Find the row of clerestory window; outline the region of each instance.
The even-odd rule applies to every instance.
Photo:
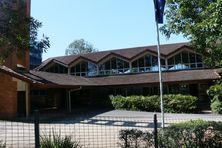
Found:
[[[78,63],[70,68],[70,73],[71,75],[80,76],[88,76],[109,75],[114,75],[123,74],[134,73],[153,72],[158,71],[158,58],[155,56],[147,54],[137,59],[132,62],[129,62],[117,57],[113,57],[107,60],[101,64],[97,64],[87,61],[82,61]],[[202,56],[198,54],[186,51],[184,51],[168,59],[161,59],[161,70],[164,71],[169,70],[167,71],[174,70],[191,69],[202,68],[204,67],[203,62]],[[47,69],[46,70],[47,72],[60,73],[68,73],[68,68],[59,64],[55,63]]]

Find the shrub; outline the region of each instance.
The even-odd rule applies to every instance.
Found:
[[[120,144],[121,148],[138,148],[142,147],[146,148],[152,146],[153,142],[153,136],[152,134],[148,132],[144,132],[140,130],[134,129],[127,129],[125,130],[121,130],[119,133],[119,137],[120,141],[119,146]]]
[[[220,122],[207,121],[199,120],[193,120],[195,121],[190,121],[181,123],[173,124],[158,131],[158,147],[161,148],[194,148],[192,147],[199,148],[217,148],[222,147],[222,123]],[[151,133],[140,131],[141,130],[131,129],[132,130],[126,129],[128,130],[122,130],[121,129],[119,138],[121,143],[120,144],[122,148],[142,148],[153,147],[154,145],[153,134]]]
[[[214,85],[209,88],[207,92],[210,97],[212,98],[211,103],[211,108],[212,112],[222,114],[222,82],[218,82],[220,83]]]
[[[0,148],[6,148],[6,144],[4,142],[0,141]]]
[[[81,147],[78,142],[74,141],[73,142],[70,136],[67,136],[63,137],[59,134],[57,134],[53,132],[53,135],[45,136],[41,136],[40,145],[41,148],[79,148]]]
[[[174,124],[170,126],[160,130],[158,134],[158,144],[160,148],[166,148],[179,147],[184,148],[182,147],[191,148],[195,147],[197,148],[201,148],[208,147],[215,148],[222,147],[222,124],[221,122],[217,122],[198,120],[194,120],[196,121],[190,121],[182,123]]]
[[[111,101],[114,108],[117,109],[131,110],[144,111],[160,111],[160,101],[159,96],[153,95],[155,96],[129,96],[125,97],[121,96],[110,96]],[[164,106],[166,112],[170,112],[179,113],[184,112],[186,113],[193,112],[196,110],[197,104],[197,98],[193,96],[177,94],[178,95],[165,95],[163,96]]]
[[[168,112],[177,113],[175,112],[181,113],[185,113],[194,112],[196,110],[197,106],[197,101],[198,99],[196,97],[188,95],[183,95],[179,94],[175,95],[171,94],[169,95],[165,95],[163,96],[165,111]]]
[[[211,102],[211,108],[212,112],[222,114],[222,101],[221,101],[218,99],[213,99]]]

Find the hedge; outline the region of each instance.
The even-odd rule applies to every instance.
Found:
[[[222,123],[220,122],[209,121],[197,120],[192,120],[194,121],[189,121],[181,123],[173,124],[158,131],[158,147],[161,148],[221,148],[222,146]],[[119,134],[120,143],[119,143],[122,148],[128,148],[135,147],[139,148],[146,147],[154,147],[154,137],[153,133],[136,129],[126,129],[120,131]]]
[[[210,87],[207,92],[210,97],[212,98],[211,103],[211,108],[212,112],[220,114],[222,114],[222,81],[219,81],[218,84],[216,84]]]
[[[125,110],[144,111],[152,111],[150,112],[156,111],[156,112],[160,111],[160,100],[159,96],[156,95],[152,96],[126,96],[128,97],[121,96],[117,95],[119,96],[110,96],[111,102],[114,108],[116,109]],[[163,96],[164,106],[164,110],[165,112],[178,113],[190,113],[195,111],[197,107],[197,97],[192,96],[188,95],[174,94],[168,94],[170,95],[165,95]]]

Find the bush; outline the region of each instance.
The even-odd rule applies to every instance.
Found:
[[[197,99],[198,101],[197,97],[192,96],[188,95],[183,95],[179,94],[175,95],[171,94],[169,95],[164,95],[163,97],[164,103],[164,107],[166,112],[177,113],[187,113],[194,112],[196,110],[197,106]]]
[[[200,120],[196,120],[194,121],[190,121],[181,123],[173,124],[158,131],[158,147],[161,148],[194,148],[192,147],[199,148],[218,148],[222,147],[222,123],[220,122],[206,121]],[[126,129],[128,130],[122,130],[121,129],[119,138],[121,142],[120,144],[122,148],[142,148],[153,147],[154,145],[154,138],[152,133],[144,132],[139,130],[131,129],[133,130]]]
[[[151,147],[153,143],[153,136],[152,134],[148,132],[144,132],[136,129],[129,129],[125,130],[121,130],[119,133],[119,137],[120,141],[119,146],[120,144],[121,148],[136,148],[145,147],[143,148]]]
[[[222,114],[222,101],[221,101],[218,99],[213,99],[211,102],[211,108],[212,112]]]
[[[111,101],[114,108],[117,109],[131,110],[142,111],[160,111],[160,101],[159,96],[153,95],[155,96],[129,96],[125,97],[121,96],[110,96]],[[165,95],[163,96],[164,106],[165,112],[182,113],[182,112],[186,113],[193,112],[196,110],[197,104],[197,98],[192,96],[187,95],[183,95],[179,94],[175,95],[171,94],[172,95]]]
[[[0,148],[6,148],[6,144],[4,142],[0,141]]]
[[[81,147],[78,142],[74,141],[73,142],[70,136],[68,136],[62,137],[61,135],[57,134],[55,134],[54,131],[52,137],[51,135],[47,136],[41,136],[40,145],[41,148],[79,148]]]
[[[203,148],[207,147],[216,148],[222,147],[222,123],[220,122],[204,121],[200,120],[196,120],[194,121],[190,121],[182,123],[174,124],[166,128],[160,130],[158,134],[158,143],[160,148],[166,148],[181,147],[192,148],[194,147],[199,148]]]
[[[211,103],[211,108],[212,112],[222,114],[222,84],[220,81],[219,83],[214,85],[209,88],[207,92],[210,97],[212,98]]]

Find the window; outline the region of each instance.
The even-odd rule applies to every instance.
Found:
[[[158,58],[156,56],[148,55],[148,54],[132,62],[132,72],[143,72],[154,71],[158,71]],[[163,59],[161,59],[161,62],[162,70],[166,70],[165,67],[165,60]]]
[[[71,75],[82,76],[93,76],[97,75],[97,65],[91,62],[85,61],[83,61],[79,63],[72,67],[71,68]]]
[[[170,70],[187,69],[195,68],[199,67],[197,68],[202,68],[203,66],[202,60],[202,56],[198,54],[193,53],[185,51],[182,52],[169,59],[168,60],[168,69]]]
[[[46,68],[46,72],[59,73],[63,74],[67,74],[68,72],[68,68],[63,66],[56,63],[54,64],[47,69]]]
[[[102,75],[106,75],[121,74],[127,73],[131,72],[129,70],[129,63],[119,58],[114,57],[110,59],[104,63],[99,66],[99,74]]]
[[[182,63],[189,63],[189,61],[188,52],[182,52]]]

